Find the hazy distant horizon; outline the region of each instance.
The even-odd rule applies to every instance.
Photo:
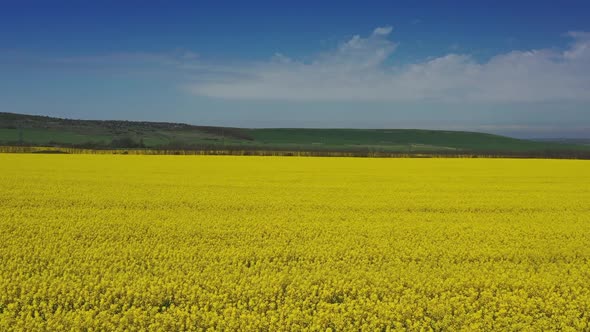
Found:
[[[590,139],[590,135],[586,131],[562,133],[547,130],[544,136],[538,136],[536,132],[527,134],[515,128],[513,132],[507,131],[500,131],[483,127],[478,129],[455,127],[451,126],[447,127],[420,127],[404,126],[393,127],[389,126],[375,127],[365,127],[327,126],[315,126],[312,124],[305,126],[268,126],[262,125],[246,126],[227,124],[204,123],[185,121],[173,121],[165,119],[124,118],[97,118],[75,117],[52,115],[37,113],[16,113],[37,116],[44,116],[69,119],[73,120],[126,121],[135,121],[181,123],[198,126],[212,126],[259,129],[344,129],[405,129],[428,130],[435,130],[464,131],[485,133],[501,135],[515,138],[530,139]]]

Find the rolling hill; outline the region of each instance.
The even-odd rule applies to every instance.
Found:
[[[523,140],[502,136],[475,132],[405,129],[317,129],[285,128],[263,129],[200,126],[178,123],[132,121],[110,121],[65,119],[43,116],[8,113],[0,113],[0,145],[60,146],[69,147],[104,148],[200,149],[205,148],[316,151],[367,151],[415,153],[457,153],[461,152],[486,153],[518,153],[560,151],[590,151],[590,147],[585,145]]]

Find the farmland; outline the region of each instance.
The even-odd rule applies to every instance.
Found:
[[[411,330],[582,330],[590,328],[590,166],[587,161],[565,160],[310,158],[288,157],[64,155],[0,154],[0,330],[266,330],[270,331]]]
[[[242,128],[199,126],[177,123],[134,121],[111,121],[77,120],[0,112],[0,145],[11,146],[75,147],[92,149],[129,148],[190,150],[215,150],[238,151],[250,150],[263,151],[283,151],[298,152],[305,151],[354,153],[358,155],[366,155],[375,152],[389,154],[403,153],[420,154],[449,154],[462,155],[466,154],[528,157],[532,156],[551,157],[558,155],[562,157],[590,159],[590,146],[572,142],[532,141],[484,133],[459,131],[407,129],[372,129]]]

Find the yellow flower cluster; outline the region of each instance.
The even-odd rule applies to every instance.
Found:
[[[0,331],[13,330],[129,330],[172,331],[176,330],[313,331],[365,330],[369,331],[488,330],[590,330],[590,163],[586,161],[481,159],[372,159],[275,157],[60,155],[0,154]]]

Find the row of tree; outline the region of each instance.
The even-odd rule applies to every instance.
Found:
[[[145,148],[140,146],[133,148],[104,148],[73,146],[33,146],[14,145],[10,146],[0,146],[0,153],[56,153],[79,154],[122,154],[145,155],[231,155],[254,156],[314,156],[337,157],[359,157],[392,158],[408,157],[419,158],[453,157],[462,158],[541,158],[564,159],[590,159],[590,151],[584,151],[574,150],[570,151],[560,150],[528,151],[524,152],[516,151],[443,151],[421,152],[393,152],[362,150],[344,150],[340,151],[303,149],[299,150],[288,150],[276,148],[266,148],[242,146],[238,147],[202,146],[192,146],[188,148],[179,149],[174,147]]]

